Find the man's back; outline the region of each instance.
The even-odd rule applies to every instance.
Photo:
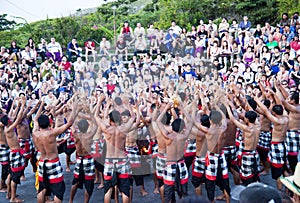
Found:
[[[58,154],[56,139],[56,137],[52,134],[51,130],[47,129],[48,130],[44,130],[33,132],[34,140],[35,144],[37,148],[41,153],[41,159],[45,159],[45,160],[49,159],[49,160],[57,158]]]

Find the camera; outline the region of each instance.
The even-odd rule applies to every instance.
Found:
[[[297,20],[298,18],[297,14],[296,16],[295,14],[293,17],[294,20]]]

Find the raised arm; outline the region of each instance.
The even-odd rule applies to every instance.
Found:
[[[256,97],[254,97],[254,99],[257,103],[258,107],[260,107],[260,108],[264,113],[267,118],[271,121],[275,123],[280,123],[279,119],[272,115],[272,114],[266,106]]]
[[[13,131],[20,122],[22,120],[23,112],[25,107],[26,101],[26,97],[21,97],[21,108],[20,108],[17,116],[14,122],[8,127],[7,132],[12,131]]]
[[[157,125],[162,134],[165,139],[173,139],[169,137],[168,136],[168,132],[165,128],[162,122],[162,120],[164,116],[168,110],[172,105],[174,104],[169,102],[165,107],[157,119]]]

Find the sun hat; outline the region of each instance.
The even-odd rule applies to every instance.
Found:
[[[300,196],[300,163],[299,161],[296,167],[295,172],[293,176],[285,177],[281,177],[280,180],[285,186],[295,194],[299,196]]]

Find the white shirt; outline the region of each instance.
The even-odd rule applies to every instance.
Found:
[[[51,52],[60,52],[61,50],[61,46],[58,42],[52,43],[52,42],[48,44],[48,51]]]
[[[84,61],[81,61],[80,64],[77,60],[75,63],[74,61],[74,71],[77,72],[84,72],[85,68],[86,65]]]

